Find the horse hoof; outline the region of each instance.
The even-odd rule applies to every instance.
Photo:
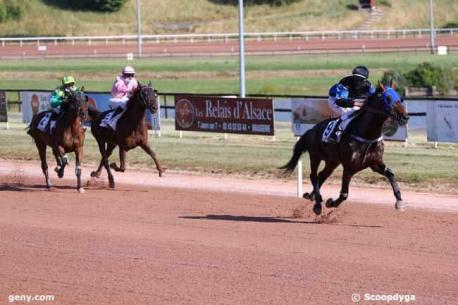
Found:
[[[78,189],[78,192],[82,194],[85,193],[85,189],[81,187],[81,188]]]
[[[322,207],[321,204],[315,204],[313,208],[313,212],[317,215],[320,215],[322,211]]]
[[[109,187],[111,188],[115,188],[115,182],[113,181],[109,181]]]
[[[405,202],[401,200],[397,200],[395,205],[395,209],[402,212],[405,211],[405,210],[407,206]]]
[[[334,202],[335,201],[331,198],[329,198],[326,202],[326,204],[325,204],[327,208],[333,208],[335,207]]]
[[[304,193],[303,196],[303,198],[311,201],[314,201],[315,197],[316,196],[312,193]]]
[[[92,172],[91,172],[90,176],[95,178],[99,178],[100,177],[100,173],[99,173],[95,171],[94,171]]]

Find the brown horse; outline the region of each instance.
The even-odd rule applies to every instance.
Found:
[[[102,120],[109,112],[117,110],[111,110],[101,113],[95,109],[89,108],[88,112],[89,116],[92,120],[91,126],[91,130],[98,144],[102,157],[97,170],[90,173],[92,177],[100,177],[102,166],[104,166],[108,174],[109,184],[111,188],[115,187],[114,179],[111,172],[108,159],[116,146],[119,146],[121,168],[118,168],[115,163],[111,166],[122,171],[125,169],[125,153],[131,149],[140,146],[154,161],[160,177],[164,171],[155,153],[150,147],[148,143],[148,131],[144,119],[146,110],[149,109],[153,114],[157,112],[158,108],[157,103],[157,92],[152,88],[150,83],[147,87],[139,84],[138,88],[134,91],[127,103],[125,112],[118,121],[116,126],[116,130],[106,127],[100,126]]]
[[[77,177],[77,190],[81,193],[85,192],[81,185],[81,163],[83,155],[83,148],[85,136],[83,125],[83,106],[87,101],[87,97],[82,90],[68,94],[61,107],[62,114],[51,133],[47,131],[45,132],[39,129],[38,126],[43,117],[47,115],[50,116],[51,111],[46,111],[34,115],[28,128],[28,134],[33,138],[38,149],[41,162],[41,167],[45,176],[47,189],[51,189],[51,184],[48,173],[48,167],[46,159],[46,147],[50,146],[56,159],[58,167],[55,168],[59,178],[63,178],[65,167],[68,162],[65,153],[71,152],[75,152],[76,164],[75,172]]]
[[[386,119],[390,117],[401,125],[405,125],[409,119],[402,99],[393,88],[392,84],[386,88],[380,82],[375,93],[367,98],[364,106],[350,124],[347,130],[338,143],[326,143],[322,141],[322,137],[332,119],[325,120],[317,124],[303,135],[295,145],[293,155],[289,162],[282,167],[285,175],[292,173],[296,166],[300,157],[305,151],[309,152],[311,168],[310,178],[314,190],[310,193],[304,193],[303,198],[311,200],[315,200],[314,211],[317,215],[321,214],[322,208],[321,202],[323,201],[320,191],[321,186],[339,164],[343,165],[342,185],[339,197],[335,200],[330,198],[326,202],[327,207],[338,207],[348,196],[350,182],[353,175],[362,170],[369,167],[374,171],[388,178],[397,201],[395,205],[395,209],[404,209],[405,205],[401,197],[401,193],[394,174],[383,162],[384,144],[382,138],[382,128]],[[321,161],[325,161],[325,167],[318,175],[317,172]]]

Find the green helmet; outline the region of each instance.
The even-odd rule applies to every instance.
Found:
[[[75,83],[75,81],[74,77],[70,76],[65,76],[62,80],[62,84],[65,85],[73,83]]]

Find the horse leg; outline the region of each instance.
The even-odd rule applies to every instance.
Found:
[[[313,210],[316,215],[320,215],[322,210],[322,207],[321,202],[323,201],[322,197],[320,193],[320,185],[317,173],[321,160],[319,159],[314,158],[310,154],[311,168],[310,179],[311,179],[313,190],[309,197],[314,196],[315,202],[313,209]],[[306,195],[307,193],[302,196],[307,199]]]
[[[147,143],[144,143],[140,145],[143,150],[149,155],[151,156],[155,163],[157,169],[159,173],[159,177],[161,177],[164,171],[165,171],[160,164],[160,163],[155,153],[149,146]]]
[[[109,159],[108,159],[111,155],[113,151],[116,146],[116,144],[110,143],[108,143],[107,148],[104,155],[103,153],[102,155],[102,159],[103,165],[107,171],[109,183],[110,188],[114,188],[115,186],[114,178],[111,172],[111,170],[109,164]]]
[[[400,189],[395,176],[394,172],[389,168],[382,162],[371,166],[371,168],[373,171],[378,173],[388,178],[389,181],[392,187],[394,195],[396,199],[395,208],[402,211],[405,210],[406,206],[402,199]]]
[[[45,174],[46,185],[48,189],[49,190],[50,190],[52,186],[50,180],[48,172],[48,167],[46,157],[46,145],[42,143],[38,143],[36,140],[36,145],[38,149],[41,162],[41,166],[44,176]]]
[[[126,152],[127,151],[123,150],[120,146],[119,151],[120,167],[117,166],[116,162],[112,162],[110,165],[111,168],[117,172],[124,172],[125,170],[125,162]]]
[[[98,147],[99,145],[99,150],[101,154],[102,157],[99,163],[99,165],[96,171],[91,172],[91,177],[99,178],[100,177],[103,164],[103,156],[105,155],[106,151],[105,143],[101,142],[100,143],[97,139]]]
[[[81,187],[81,171],[82,173],[81,166],[81,161],[83,154],[83,150],[82,145],[75,150],[75,157],[76,161],[75,173],[77,177],[77,188],[78,192],[82,193],[86,192],[85,191],[83,187]]]
[[[328,199],[326,203],[326,207],[331,208],[336,208],[344,201],[348,198],[349,186],[351,180],[353,175],[353,173],[349,171],[350,170],[344,168],[344,169],[342,177],[342,184],[340,193],[339,197],[335,200],[331,198]]]
[[[57,147],[53,147],[53,153],[56,159],[58,167],[55,168],[56,173],[57,173],[59,178],[63,178],[64,174],[64,170],[66,165],[68,164],[68,160],[65,154],[65,152],[63,148],[59,146]]]
[[[340,163],[330,161],[326,161],[324,169],[318,174],[318,179],[319,189],[323,185],[327,178],[331,175],[334,170],[339,164]],[[313,201],[315,197],[315,195],[313,191],[310,193],[304,193],[303,197],[306,199],[312,200]]]

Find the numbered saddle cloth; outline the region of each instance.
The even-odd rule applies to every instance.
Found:
[[[326,127],[323,133],[322,138],[322,142],[327,143],[339,143],[342,136],[344,132],[351,122],[357,117],[361,114],[361,110],[348,113],[344,114],[340,117],[329,122]]]
[[[51,119],[52,114],[51,110],[44,115],[38,124],[37,128],[41,131],[43,132],[47,132],[50,130],[49,126],[51,122],[50,117]]]

